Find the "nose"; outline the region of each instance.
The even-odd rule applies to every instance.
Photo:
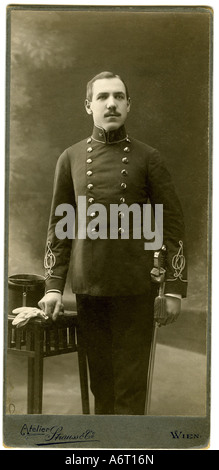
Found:
[[[108,98],[107,105],[107,109],[109,109],[116,108],[116,102],[113,96],[111,96]]]

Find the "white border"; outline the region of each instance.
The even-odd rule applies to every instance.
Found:
[[[212,0],[208,3],[200,1],[175,2],[171,1],[166,2],[162,1],[157,2],[153,1],[147,2],[141,1],[136,4],[127,0],[123,2],[119,1],[109,1],[105,2],[97,1],[91,2],[79,0],[75,3],[65,0],[63,5],[76,5],[119,6],[207,6],[213,8],[214,12],[214,98],[213,111],[214,109],[213,137],[213,247],[212,294],[212,367],[211,418],[211,427],[210,450],[219,450],[219,443],[218,422],[219,414],[218,409],[219,385],[218,372],[219,350],[218,327],[219,321],[218,302],[219,264],[219,231],[217,211],[217,205],[219,186],[218,182],[219,168],[219,158],[218,145],[219,133],[217,129],[219,108],[218,97],[218,89],[217,84],[219,83],[218,62],[218,47],[219,25],[218,19],[219,13],[219,4],[218,0]],[[1,148],[0,169],[0,176],[1,180],[0,189],[0,213],[1,217],[0,236],[0,294],[1,304],[3,308],[4,263],[4,178],[5,162],[4,158],[5,152],[5,68],[6,36],[6,8],[10,3],[3,0],[0,1],[0,63],[2,72],[0,78],[0,110],[1,114],[0,139]],[[23,0],[19,2],[13,0],[11,4],[15,5],[62,5],[62,1],[28,1]],[[3,339],[1,334],[0,337],[1,364],[0,369],[1,384],[3,384]],[[2,425],[0,425],[0,449],[6,450],[2,444],[3,440],[2,435]],[[1,411],[3,401],[2,388],[1,386]],[[3,315],[0,323],[3,325]]]

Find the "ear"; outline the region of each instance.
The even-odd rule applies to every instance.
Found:
[[[131,107],[131,100],[132,99],[128,98],[127,103],[127,112],[129,112]]]
[[[85,103],[85,108],[87,112],[87,113],[91,115],[92,114],[91,105],[90,101],[87,99],[86,98],[84,105]]]

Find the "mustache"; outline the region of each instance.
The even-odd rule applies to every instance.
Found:
[[[115,116],[118,117],[122,115],[118,112],[114,111],[110,111],[106,113],[105,112],[104,117],[105,117]]]

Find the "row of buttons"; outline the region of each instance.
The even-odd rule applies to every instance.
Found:
[[[122,168],[121,173],[123,176],[127,176],[128,175],[128,171],[124,169],[123,170]],[[90,170],[88,170],[86,174],[87,174],[88,178],[90,176],[92,176],[93,172]]]
[[[92,197],[91,196],[88,200],[88,201],[90,204],[94,203],[94,198]],[[94,161],[90,158],[87,158],[87,164],[91,165],[90,164]],[[90,191],[93,187],[93,183],[92,185],[91,183],[87,185],[87,187]],[[92,147],[88,147],[87,150],[88,153],[90,153],[94,150],[93,149]],[[94,173],[90,170],[87,171],[87,176],[90,176]],[[95,211],[90,214],[90,217],[94,218],[96,215]],[[87,141],[88,144],[91,143],[92,139],[90,138],[88,138]],[[90,231],[94,232],[92,233],[96,232],[96,228],[94,228]]]
[[[130,151],[130,149],[127,145],[124,149],[124,152],[129,153]],[[87,152],[90,153],[93,151],[93,146],[92,148],[91,146],[87,148]]]
[[[124,229],[121,227],[118,228],[118,232],[121,236],[122,233],[124,233]],[[99,230],[95,227],[91,229],[91,233],[95,233]]]
[[[121,173],[123,176],[127,176],[128,175],[128,171],[126,169],[122,169],[121,172]],[[127,157],[123,157],[122,159],[122,163],[127,164],[128,164],[129,161]],[[124,190],[127,188],[127,184],[124,182],[123,181],[120,185],[123,190]],[[91,183],[90,182],[87,186],[88,190],[92,190],[94,185]],[[87,176],[89,177],[93,175],[92,169],[87,171]],[[87,158],[87,164],[89,164],[90,165],[93,161],[91,157]],[[130,148],[126,146],[124,149],[124,152],[128,153],[130,152]],[[92,147],[88,147],[87,150],[88,153],[90,153],[94,150],[93,149]],[[94,198],[92,197],[88,199],[89,204],[94,202]],[[125,202],[125,198],[121,196],[120,200],[121,204]],[[90,143],[91,142],[91,138],[90,137],[87,141],[87,143]],[[129,141],[130,143],[130,139],[126,139]]]
[[[125,177],[127,177],[129,172],[125,168],[121,170],[121,175]],[[128,157],[126,156],[122,158],[122,163],[126,165],[129,163]],[[121,182],[120,186],[122,190],[126,190],[127,186],[126,182]],[[89,178],[93,175],[93,171],[89,168],[86,173]],[[91,157],[92,156],[89,156],[86,161],[88,165],[91,165],[93,161]],[[87,188],[88,190],[92,190],[94,186],[92,183],[88,183]],[[88,200],[89,204],[95,203],[94,202],[94,198],[89,196]],[[93,147],[89,146],[87,149],[87,153],[91,154],[93,150]],[[131,149],[127,146],[123,149],[125,153],[129,153]],[[124,231],[125,230],[121,227],[118,228],[118,233],[121,235]],[[125,198],[123,195],[120,199],[120,203],[125,203]],[[96,212],[92,212],[90,215],[91,218],[94,218],[96,216]],[[124,218],[124,212],[123,214],[120,210],[119,214],[118,214],[120,218]],[[97,227],[93,227],[91,231],[94,233],[97,232]],[[88,140],[87,138],[87,143],[89,144],[93,141],[90,137]],[[130,138],[125,139],[129,142],[130,142]]]
[[[96,212],[92,212],[90,215],[91,218],[93,218],[98,214]],[[118,214],[120,218],[123,218],[124,217],[124,213],[120,211]]]
[[[128,175],[128,171],[124,169],[122,171],[121,169],[121,173],[123,176],[127,176]],[[90,176],[92,176],[93,172],[90,170],[88,170],[86,174],[87,174],[88,178]]]

